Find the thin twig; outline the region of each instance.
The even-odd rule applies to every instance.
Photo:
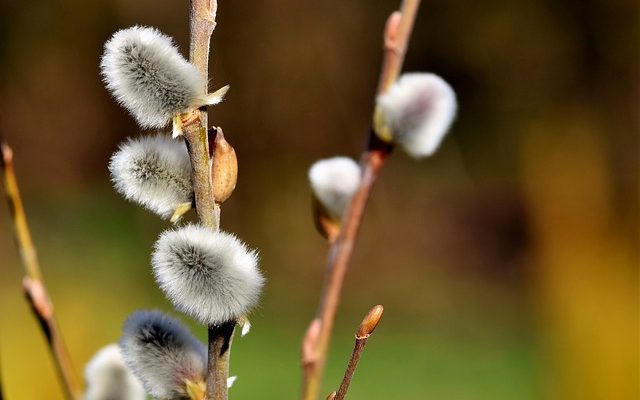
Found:
[[[192,179],[194,188],[196,209],[200,222],[211,229],[218,230],[220,225],[220,209],[215,200],[211,172],[211,164],[208,135],[208,121],[207,110],[202,108],[199,117],[195,122],[184,127],[184,135],[189,153],[192,167]],[[228,374],[231,341],[236,321],[231,321],[227,324],[208,327],[208,372],[206,400],[226,400],[228,396],[228,390],[226,381]],[[205,94],[208,89],[207,84],[209,80],[208,68],[211,36],[216,26],[217,0],[190,0],[190,60],[196,67],[205,79]]]
[[[191,160],[192,172],[192,179],[194,186],[196,211],[202,224],[215,230],[219,229],[219,212],[216,205],[211,180],[211,161],[209,155],[208,126],[207,109],[200,109],[200,116],[189,124],[184,126],[184,135]],[[191,0],[190,5],[190,60],[205,79],[204,93],[208,92],[208,65],[211,36],[216,25],[215,19],[217,11],[217,0]]]
[[[2,375],[1,360],[1,356],[0,358],[0,400],[3,400],[4,398],[3,382]]]
[[[3,174],[3,183],[13,223],[16,246],[20,254],[25,273],[23,280],[23,289],[33,311],[42,329],[54,359],[59,377],[68,399],[79,400],[81,396],[81,389],[78,378],[75,374],[59,328],[53,313],[53,306],[43,281],[36,252],[27,221],[13,165],[13,153],[10,147],[5,143],[1,143],[2,162],[0,164]]]
[[[217,0],[190,0],[190,62],[195,65],[198,70],[205,79],[205,93],[208,93],[210,43],[212,34],[216,26],[217,4]],[[206,129],[208,125],[207,111],[205,107],[200,113],[201,125]]]
[[[334,399],[337,400],[343,400],[345,397],[367,341],[379,323],[384,310],[380,304],[372,308],[365,317],[360,325],[355,337],[356,339],[353,351],[346,370],[343,379]]]
[[[303,339],[301,355],[301,361],[303,373],[303,381],[307,382],[314,372],[317,362],[315,349],[317,344],[321,323],[319,318],[315,318],[310,324]]]
[[[304,375],[303,388],[303,400],[313,400],[318,398],[329,343],[346,271],[349,264],[364,212],[372,187],[391,150],[391,146],[380,139],[371,131],[369,145],[361,157],[362,180],[358,189],[346,211],[340,233],[330,248],[325,281],[317,316],[321,321],[321,326],[315,349],[314,364],[309,366],[309,373]],[[395,82],[402,68],[405,54],[420,0],[403,0],[400,11],[392,13],[387,22],[384,34],[384,57],[379,82],[377,94],[382,94]]]

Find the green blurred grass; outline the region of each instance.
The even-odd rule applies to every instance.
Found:
[[[376,236],[365,233],[345,289],[347,293],[337,321],[324,389],[327,393],[338,385],[352,347],[354,330],[370,305],[383,302],[387,309],[382,324],[370,341],[351,389],[351,399],[402,398],[491,399],[535,398],[535,366],[533,340],[526,320],[516,312],[523,304],[508,288],[446,273],[436,268],[423,269],[415,254],[404,254],[394,268],[377,268],[372,260],[388,260],[365,246],[375,246]],[[128,314],[139,308],[172,309],[152,281],[148,259],[152,245],[165,223],[121,199],[105,185],[83,193],[28,193],[25,198],[44,271],[75,365],[80,369],[99,347],[119,339],[120,327]],[[253,314],[253,331],[245,338],[236,337],[232,353],[231,373],[240,377],[231,391],[232,398],[297,398],[300,380],[299,357],[300,340],[313,313],[320,287],[325,245],[311,229],[306,201],[293,202],[286,216],[278,213],[279,201],[265,201],[263,210],[254,210],[250,219],[239,216],[232,205],[222,224],[233,228],[251,244],[259,248],[268,283],[261,307]],[[20,268],[8,235],[9,223],[6,213],[1,213],[0,237],[1,265],[1,349],[2,371],[8,399],[57,399],[62,398],[40,333],[19,291]],[[282,215],[278,222],[271,221],[271,229],[282,229],[275,240],[270,229],[251,229],[257,220],[261,225],[272,215]],[[180,316],[204,342],[206,332],[184,316]],[[376,231],[380,222],[372,220],[368,229]],[[370,264],[369,272],[361,266]]]

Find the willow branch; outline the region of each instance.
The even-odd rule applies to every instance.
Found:
[[[361,223],[371,190],[391,150],[391,146],[381,141],[374,132],[370,132],[369,145],[361,157],[360,162],[362,177],[360,185],[346,210],[341,230],[337,238],[330,247],[326,276],[317,317],[322,321],[313,356],[314,363],[307,367],[309,371],[304,375],[303,388],[303,400],[314,400],[318,398],[320,387],[332,330],[345,276],[353,251]],[[384,34],[384,55],[377,93],[379,95],[383,93],[394,83],[401,71],[408,43],[420,0],[403,0],[400,11],[392,13],[387,22]]]
[[[207,393],[220,393],[219,388],[224,388],[225,398],[226,399],[229,364],[229,359],[228,355],[232,341],[233,332],[235,327],[235,321],[231,321],[217,326],[209,326],[209,339],[208,350],[210,355],[209,360],[209,364],[213,363],[208,370],[207,375]],[[212,398],[217,399],[220,397],[213,397]],[[217,356],[211,357],[212,354]]]
[[[199,111],[199,118],[190,124],[184,127],[184,136],[186,140],[191,162],[196,209],[201,224],[215,230],[219,230],[220,220],[220,210],[215,200],[211,172],[211,162],[208,135],[208,121],[207,110],[204,108]],[[196,67],[205,79],[205,93],[207,93],[209,76],[208,70],[211,36],[216,26],[217,0],[190,0],[190,60]],[[227,400],[228,392],[226,380],[228,376],[230,349],[235,320],[227,324],[208,327],[208,372],[206,400]]]
[[[3,184],[9,207],[13,224],[15,240],[24,268],[23,290],[45,336],[56,366],[57,371],[67,398],[77,400],[81,399],[81,388],[77,377],[74,372],[70,358],[57,323],[54,317],[53,306],[43,281],[38,259],[27,221],[13,165],[13,153],[11,149],[5,142],[0,145],[3,160],[0,164],[2,168]]]
[[[195,65],[198,70],[205,79],[205,93],[208,93],[208,81],[209,75],[208,71],[211,36],[216,26],[217,4],[217,0],[190,0],[190,62]],[[202,126],[206,129],[208,126],[207,110],[203,108],[200,112],[200,118]]]
[[[384,309],[380,304],[372,308],[365,317],[360,325],[355,337],[356,339],[353,351],[340,386],[334,397],[335,400],[343,400],[345,397],[357,367],[363,351],[368,340],[380,321]]]
[[[1,359],[0,357],[0,400],[3,400],[4,398],[3,381],[2,376]]]
[[[204,108],[199,111],[200,116],[184,127],[183,133],[186,141],[191,161],[192,173],[192,179],[194,187],[196,208],[199,219],[202,224],[216,230],[219,229],[219,217],[212,187],[211,174],[211,161],[209,155],[208,126],[207,110]],[[204,93],[208,92],[208,65],[211,36],[216,25],[215,19],[217,11],[217,0],[191,0],[190,5],[190,60],[205,79]]]

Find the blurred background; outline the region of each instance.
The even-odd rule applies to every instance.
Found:
[[[409,71],[432,71],[444,77],[458,91],[459,117],[437,156],[417,163],[398,150],[387,165],[373,194],[346,284],[332,345],[324,393],[339,385],[359,321],[372,304],[385,304],[385,318],[368,346],[350,392],[350,399],[637,399],[639,395],[638,196],[639,4],[633,0],[423,1],[404,68]],[[399,5],[397,0],[254,1],[221,1],[212,52],[213,87],[232,84],[227,100],[211,112],[211,122],[221,126],[239,155],[240,173],[237,191],[223,207],[222,225],[259,250],[268,283],[250,335],[234,340],[231,374],[240,376],[230,393],[232,398],[296,399],[300,390],[299,343],[319,298],[327,247],[312,225],[306,170],[317,159],[337,155],[359,156],[369,124],[381,57],[381,33],[387,15]],[[133,310],[147,308],[171,309],[150,275],[150,247],[167,224],[117,195],[110,185],[106,162],[121,140],[141,134],[132,118],[112,101],[101,83],[98,66],[103,44],[114,31],[137,24],[155,26],[176,39],[185,55],[188,49],[188,1],[1,0],[0,5],[0,131],[14,148],[17,172],[45,275],[75,366],[79,372],[98,348],[118,340],[123,321]],[[62,399],[43,337],[20,292],[21,267],[13,245],[9,213],[0,208],[0,360],[7,399]],[[203,341],[206,330],[181,315]]]

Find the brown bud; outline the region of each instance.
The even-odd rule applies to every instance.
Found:
[[[333,400],[335,399],[337,395],[336,391],[331,392],[327,397],[326,400]]]
[[[375,330],[381,319],[384,309],[382,305],[376,305],[370,310],[361,323],[357,332],[356,337],[359,338],[365,338],[372,334],[374,330]]]
[[[326,209],[316,197],[315,195],[312,195],[312,203],[314,223],[317,231],[331,243],[336,239],[340,231],[340,222],[331,217]]]
[[[230,197],[234,190],[237,182],[238,168],[236,154],[233,148],[225,139],[222,129],[218,127],[210,130],[209,134],[210,148],[210,154],[213,161],[211,169],[214,196],[216,203],[221,204]]]

